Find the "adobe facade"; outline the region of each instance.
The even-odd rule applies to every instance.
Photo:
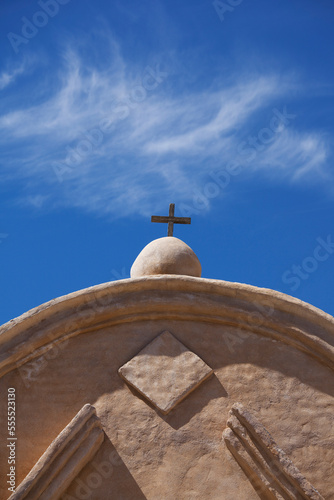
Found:
[[[255,500],[259,498],[317,498],[334,499],[333,465],[334,461],[334,417],[333,406],[334,384],[334,318],[306,303],[281,293],[246,285],[180,274],[185,263],[178,269],[178,257],[173,254],[174,262],[170,274],[149,274],[96,286],[53,300],[2,326],[0,335],[1,355],[1,437],[0,468],[2,472],[0,498],[10,497],[6,475],[9,471],[8,453],[3,444],[7,442],[7,392],[14,387],[16,402],[15,491],[10,499],[146,499],[153,500],[222,499]]]

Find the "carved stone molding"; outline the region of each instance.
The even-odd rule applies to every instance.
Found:
[[[159,335],[149,344],[118,370],[119,375],[164,414],[167,414],[209,377],[213,374],[213,370],[199,357],[180,342],[170,332],[166,331]]]
[[[261,423],[240,403],[236,403],[232,407],[227,423],[228,427],[223,431],[223,437],[227,446],[251,482],[262,500],[297,500],[301,499],[310,500],[324,500],[320,493],[311,485],[294,465],[283,450],[279,448],[273,438]]]
[[[60,498],[72,481],[92,458],[100,447],[104,439],[104,433],[94,407],[88,404],[86,404],[50,445],[30,472],[10,497],[9,500],[55,500]]]
[[[314,307],[290,296],[277,292],[252,286],[209,279],[180,276],[161,275],[157,276],[123,280],[96,286],[55,299],[32,310],[0,327],[0,377],[34,358],[45,354],[48,350],[72,337],[117,325],[142,321],[163,320],[191,321],[216,324],[250,331],[258,335],[281,341],[298,349],[334,369],[334,318]]]

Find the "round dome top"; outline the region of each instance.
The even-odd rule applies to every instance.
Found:
[[[133,264],[130,272],[131,278],[134,278],[151,275],[171,274],[178,275],[185,275],[197,277],[201,277],[201,265],[196,255],[188,245],[179,239],[174,237],[169,236],[154,240],[147,245],[139,254]]]

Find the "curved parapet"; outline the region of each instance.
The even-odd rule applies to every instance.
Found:
[[[287,295],[267,289],[263,289],[248,285],[201,278],[169,275],[156,276],[118,281],[95,286],[55,299],[40,306],[7,323],[0,328],[0,376],[45,352],[56,343],[67,340],[71,337],[114,325],[136,321],[164,319],[183,320],[214,323],[232,326],[287,343],[316,358],[333,369],[334,365],[334,318],[313,306]]]
[[[308,304],[284,294],[247,285],[176,274],[145,276],[99,285],[61,297],[40,306],[0,327],[0,388],[3,394],[10,389],[11,399],[16,398],[17,444],[17,483],[23,491],[41,457],[46,457],[62,439],[63,432],[86,404],[93,405],[105,437],[92,458],[81,439],[77,443],[78,461],[69,450],[61,470],[66,477],[64,498],[81,498],[85,495],[95,500],[107,499],[111,490],[119,498],[189,498],[194,491],[199,498],[229,498],[253,500],[273,497],[273,491],[310,491],[330,499],[334,494],[331,469],[334,458],[333,426],[334,366],[334,318]],[[249,458],[255,426],[247,428],[253,436],[239,443],[239,429],[243,437],[243,422],[232,422],[233,430],[227,432],[229,447],[220,439],[236,401],[271,434],[291,475],[279,474],[261,434],[261,454],[267,458],[260,468]],[[45,472],[45,482],[57,477],[59,471],[53,464]],[[3,398],[0,408],[0,418],[7,419],[7,401]],[[8,470],[7,455],[0,453],[0,470]],[[9,498],[5,480],[0,483],[0,498]],[[0,428],[0,442],[7,442],[7,427]],[[61,453],[53,463],[64,459]]]

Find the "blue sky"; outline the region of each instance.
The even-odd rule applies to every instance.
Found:
[[[334,314],[333,289],[334,275],[333,86],[334,3],[329,0],[288,0],[168,1],[3,0],[0,7],[1,52],[0,57],[0,180],[1,198],[0,247],[2,292],[0,324],[50,299],[89,286],[126,277],[137,254],[147,243],[168,233],[164,224],[150,224],[150,215],[167,215],[169,202],[176,203],[176,215],[193,217],[191,226],[176,226],[173,234],[190,245],[201,260],[204,277],[240,282],[282,291]]]

